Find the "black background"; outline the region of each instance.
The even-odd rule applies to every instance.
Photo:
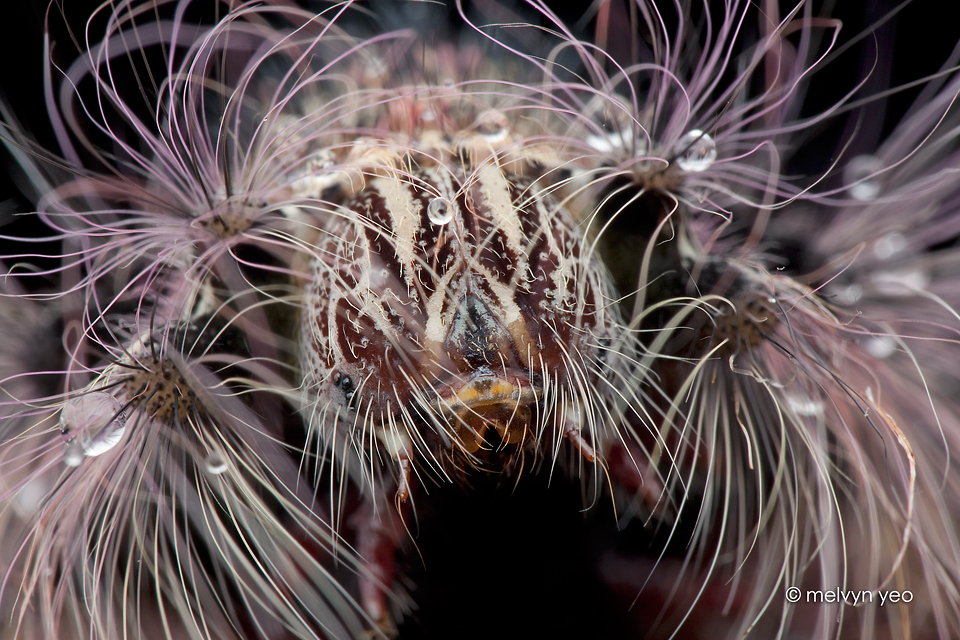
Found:
[[[401,566],[418,588],[419,612],[402,627],[403,638],[452,637],[622,637],[626,621],[618,618],[613,601],[605,600],[589,569],[600,551],[611,544],[611,527],[581,528],[579,488],[572,483],[555,479],[554,490],[546,491],[541,478],[514,489],[492,482],[482,487],[480,499],[456,488],[433,489],[434,509],[423,512],[424,522],[434,522],[420,541],[425,553],[422,560],[414,553],[401,560]],[[43,35],[47,0],[6,2],[0,22],[0,91],[20,122],[44,148],[56,148],[43,100]],[[917,0],[874,33],[884,62],[890,61],[889,76],[881,69],[863,90],[864,97],[887,86],[897,86],[937,71],[960,36],[954,17],[942,15],[942,0]],[[835,101],[865,73],[876,51],[873,36],[865,38],[820,74],[815,90],[809,95],[808,112],[814,113]],[[34,218],[9,215],[11,211],[28,212],[33,207],[17,187],[18,173],[4,153],[0,155],[0,235],[29,235],[42,233]],[[844,21],[841,40],[853,38],[895,6],[895,2],[842,1],[832,14]],[[842,123],[814,139],[798,162],[825,161],[835,150],[844,128]],[[885,103],[876,137],[888,132],[916,96],[916,90],[900,93]],[[63,0],[66,21],[81,38],[86,16],[101,3],[97,0]],[[76,53],[56,7],[50,21],[58,62],[68,63]],[[584,3],[554,2],[560,16],[573,22],[580,16]],[[0,255],[10,252],[15,245],[0,238]],[[461,537],[454,542],[443,537]]]
[[[807,110],[813,113],[835,101],[859,79],[872,64],[877,48],[881,51],[880,66],[859,95],[866,96],[888,86],[898,86],[937,71],[960,37],[960,29],[950,15],[944,15],[940,0],[917,0],[906,7],[818,74],[816,90],[807,96]],[[66,65],[76,56],[77,51],[68,34],[68,26],[81,41],[87,17],[101,4],[101,0],[59,0],[59,5],[48,6],[48,0],[22,0],[4,3],[0,27],[0,93],[13,108],[20,123],[44,148],[55,149],[55,143],[46,114],[43,93],[43,25],[49,22],[54,49],[54,61]],[[896,6],[893,0],[843,0],[830,10],[830,14],[842,20],[841,42],[854,38]],[[30,204],[21,195],[11,175],[17,173],[4,156],[0,161],[0,202],[12,201],[5,209],[30,210]],[[897,94],[884,103],[883,131],[888,132],[916,95],[916,89]],[[554,10],[571,24],[577,21],[590,1],[572,2],[553,1]],[[103,29],[103,20],[93,25],[94,35]],[[825,139],[820,145],[834,145],[836,140]],[[793,3],[781,2],[783,13]],[[891,60],[889,75],[882,67]],[[815,11],[822,11],[821,2],[815,2]],[[589,36],[590,28],[588,24],[581,36]],[[839,130],[830,135],[841,136]],[[195,5],[205,6],[202,0]]]

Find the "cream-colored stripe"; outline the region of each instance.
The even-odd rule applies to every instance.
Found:
[[[554,300],[557,310],[561,310],[568,301],[565,299],[574,294],[567,290],[567,280],[576,276],[576,263],[566,256],[566,248],[559,245],[558,239],[568,241],[572,234],[570,228],[553,229],[555,225],[560,224],[560,216],[552,215],[550,210],[539,193],[534,192],[535,187],[531,187],[531,200],[536,208],[541,229],[549,247],[549,254],[557,260],[557,266],[552,273],[553,287],[556,296]],[[557,206],[551,202],[551,206]]]
[[[462,214],[457,204],[457,190],[448,171],[433,168],[425,172],[430,182],[438,188],[439,196],[445,199],[452,210],[453,217],[443,230],[446,244],[452,251],[455,258],[453,265],[447,265],[443,278],[438,278],[433,293],[426,302],[424,310],[427,317],[427,321],[424,333],[427,341],[439,345],[445,340],[454,314],[458,308],[456,304],[449,305],[445,318],[443,311],[444,301],[449,297],[455,298],[460,292],[449,290],[452,279],[461,274],[464,262],[464,249],[462,241],[464,228]]]
[[[515,256],[519,256],[522,261],[525,257],[524,246],[526,241],[523,236],[521,226],[512,200],[510,184],[500,168],[493,164],[489,163],[482,166],[477,172],[477,178],[484,203],[491,214],[496,228],[506,236],[507,246]],[[517,271],[523,271],[526,266],[521,264],[517,266]]]
[[[403,271],[403,278],[411,296],[415,295],[414,278],[415,272],[414,265],[417,260],[415,240],[421,217],[422,203],[413,197],[413,186],[396,178],[376,178],[371,185],[384,199],[392,225],[391,236],[399,263]]]

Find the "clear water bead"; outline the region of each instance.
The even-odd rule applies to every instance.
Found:
[[[632,102],[624,96],[619,94],[597,96],[585,107],[582,115],[592,123],[591,133],[584,138],[584,142],[597,151],[604,154],[611,153],[618,154],[624,151],[633,152],[634,157],[646,156],[646,149],[637,149],[635,142],[637,124],[633,116]]]
[[[903,252],[908,246],[907,239],[900,233],[894,232],[885,235],[877,240],[874,244],[873,249],[875,256],[882,260],[886,260],[895,257]]]
[[[40,512],[43,507],[48,496],[54,485],[50,480],[49,474],[39,474],[33,476],[23,484],[21,489],[16,494],[16,506],[18,510],[25,514],[36,514]]]
[[[627,128],[620,131],[609,132],[603,135],[589,135],[585,138],[585,142],[591,147],[597,151],[603,153],[610,153],[621,149],[632,141],[634,133],[632,128]],[[644,141],[641,140],[634,151],[636,156],[641,156],[646,155],[647,149]]]
[[[366,78],[373,80],[384,77],[387,72],[387,63],[381,58],[377,56],[370,56],[365,63],[364,74]]]
[[[871,279],[876,290],[883,295],[902,297],[912,295],[925,290],[929,284],[930,276],[924,271],[919,269],[877,271],[872,274]]]
[[[897,344],[895,340],[888,336],[884,336],[880,335],[869,338],[865,343],[866,351],[872,356],[879,359],[885,359],[891,356],[897,350]]]
[[[445,225],[453,219],[453,211],[447,202],[442,198],[437,197],[432,199],[429,203],[427,208],[427,212],[430,222],[436,225]]]
[[[851,305],[857,303],[863,296],[863,289],[858,283],[840,287],[832,291],[836,301],[841,304]]]
[[[503,113],[495,110],[489,110],[480,115],[475,126],[475,131],[490,144],[495,144],[505,141],[508,137],[510,130],[510,125],[509,121]]]
[[[79,443],[75,441],[67,441],[65,447],[64,462],[67,466],[76,467],[80,465],[85,457],[86,457]]]
[[[117,445],[125,434],[126,417],[122,411],[122,406],[118,400],[109,394],[98,392],[91,392],[75,398],[66,403],[60,413],[60,427],[62,436],[67,446],[65,457],[66,465],[78,466],[84,457],[95,457],[103,454]]]
[[[207,473],[214,475],[220,475],[227,471],[228,466],[222,455],[217,452],[210,452],[206,457],[204,461],[204,467]]]
[[[684,172],[701,172],[709,168],[715,161],[717,157],[716,144],[711,136],[698,129],[693,129],[682,136],[675,145],[675,152],[677,156],[676,163]]]
[[[804,395],[805,396],[789,396],[786,398],[789,406],[797,415],[804,416],[808,416],[812,417],[822,415],[824,410],[824,404],[820,401]]]
[[[856,183],[849,187],[849,193],[855,200],[866,201],[872,200],[880,194],[880,183],[875,174],[883,169],[883,163],[874,155],[860,155],[851,159],[844,169],[844,179],[847,184]]]

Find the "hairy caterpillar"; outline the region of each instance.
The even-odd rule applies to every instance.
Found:
[[[956,97],[960,81],[947,62],[884,142],[866,150],[858,134],[842,135],[830,160],[801,171],[802,137],[860,104],[854,88],[811,116],[801,102],[837,49],[838,25],[807,4],[601,2],[584,13],[582,32],[541,3],[352,3],[312,5],[129,0],[99,6],[77,62],[50,61],[47,88],[58,150],[44,153],[6,111],[8,151],[23,166],[51,250],[9,250],[2,287],[2,449],[5,631],[15,637],[345,638],[490,635],[485,610],[532,608],[530,627],[513,622],[513,633],[618,637],[949,637],[960,631],[956,382]],[[839,592],[858,595],[856,603],[824,599]],[[21,248],[35,238],[7,233]],[[432,598],[452,611],[431,614]]]

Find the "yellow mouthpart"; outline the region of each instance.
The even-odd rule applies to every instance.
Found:
[[[514,384],[500,377],[486,376],[472,380],[459,389],[453,397],[443,402],[443,412],[454,422],[460,445],[466,453],[473,453],[483,447],[486,432],[490,427],[495,430],[504,446],[522,443],[529,429],[532,415],[530,405],[537,401],[539,394],[535,388],[529,385]]]

